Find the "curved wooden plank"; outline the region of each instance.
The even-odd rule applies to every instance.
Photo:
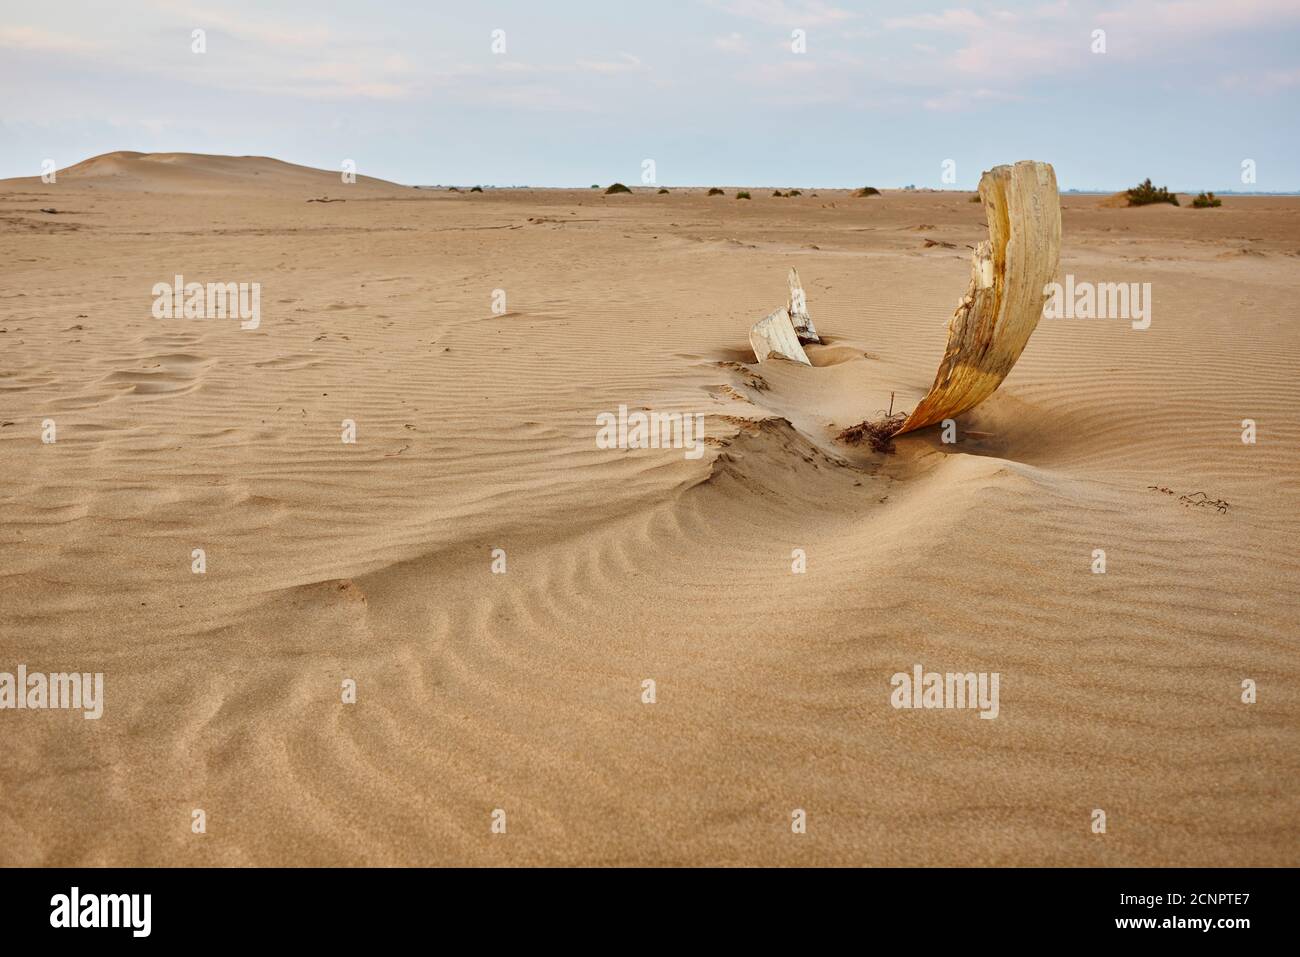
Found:
[[[950,323],[946,349],[931,389],[904,422],[895,435],[921,428],[971,409],[995,391],[1017,361],[1042,315],[1045,298],[1044,288],[1054,277],[1059,266],[1061,223],[1059,197],[1054,170],[1049,163],[1022,160],[1011,166],[999,166],[983,174],[979,190],[988,218],[989,240],[979,244],[974,252],[970,284]]]

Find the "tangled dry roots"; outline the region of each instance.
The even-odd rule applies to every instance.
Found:
[[[843,430],[837,435],[837,439],[848,444],[857,445],[865,441],[869,443],[874,451],[885,453],[893,453],[895,449],[892,438],[901,428],[907,417],[906,413],[899,412],[892,415],[887,415],[875,421],[866,421]]]

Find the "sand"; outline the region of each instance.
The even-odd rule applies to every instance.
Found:
[[[1222,209],[1104,208],[1104,197],[1064,194],[1062,270],[1083,281],[1152,283],[1151,328],[1119,320],[1044,320],[1001,390],[962,420],[956,445],[932,428],[899,439],[892,456],[837,444],[833,433],[877,412],[892,381],[904,409],[930,386],[984,218],[967,193],[891,192],[869,199],[807,187],[799,198],[705,196],[703,189],[604,197],[595,191],[417,190],[259,159],[116,154],[40,180],[0,180],[0,668],[104,673],[104,714],[0,710],[0,865],[832,864],[899,865],[1297,865],[1300,861],[1299,551],[1300,198],[1225,197]],[[1000,674],[1000,715],[891,707],[891,675],[924,669]],[[813,367],[753,362],[748,327],[784,301],[789,267],[797,267],[825,345],[808,348]],[[261,283],[261,323],[153,318],[152,286],[185,280]],[[705,450],[596,448],[596,416],[620,407],[705,414]],[[1197,491],[1229,503],[1225,512],[1179,501]]]

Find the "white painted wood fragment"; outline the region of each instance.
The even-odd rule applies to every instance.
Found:
[[[757,359],[760,363],[775,355],[808,365],[812,365],[800,342],[788,307],[782,307],[753,325],[749,335],[749,339]]]
[[[774,311],[752,327],[749,338],[758,362],[762,362],[774,354],[805,364],[812,365],[801,344],[821,342],[807,309],[806,297],[796,270],[792,268],[788,276],[789,296],[787,305]]]
[[[787,307],[793,327],[802,343],[817,343],[821,342],[807,309],[807,301],[796,270],[792,268],[788,276],[789,290],[789,301]]]

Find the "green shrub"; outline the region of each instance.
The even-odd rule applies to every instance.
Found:
[[[709,196],[720,195],[724,195],[724,191],[719,188],[710,188],[707,194]]]
[[[480,186],[476,185],[470,189],[471,193],[477,192],[478,193],[482,193],[484,189]]]
[[[873,187],[864,187],[852,193],[854,197],[862,198],[881,195],[880,191]]]
[[[787,197],[794,197],[801,196],[802,194],[801,190],[796,189],[792,189],[787,192]]]
[[[630,188],[623,184],[617,182],[612,184],[605,190],[605,194],[630,193],[632,192]]]
[[[666,188],[661,188],[658,190],[658,194],[662,195],[663,194],[668,194],[669,190]]]
[[[786,194],[779,190],[773,192],[772,196],[778,198],[784,198]]]
[[[1222,205],[1222,201],[1212,192],[1202,192],[1193,200],[1192,205],[1195,208],[1205,208],[1218,207]]]
[[[742,190],[737,192],[736,197],[738,199],[742,199],[747,200],[751,199],[751,195],[749,191]]]
[[[1169,203],[1175,206],[1179,205],[1177,196],[1169,192],[1166,187],[1155,188],[1148,177],[1144,182],[1126,191],[1129,206],[1140,206],[1159,203]]]

